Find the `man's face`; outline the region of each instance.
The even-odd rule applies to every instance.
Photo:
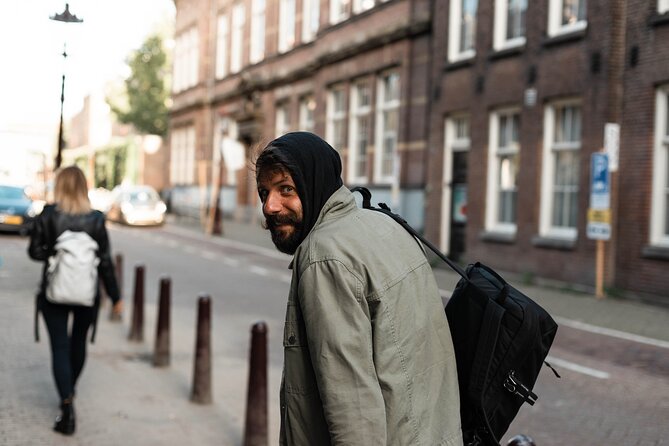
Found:
[[[272,240],[279,251],[292,255],[300,244],[298,239],[303,220],[303,213],[302,204],[297,192],[295,184],[290,174],[283,170],[269,170],[259,175],[257,185],[260,198],[262,202],[262,208],[266,221],[266,228],[270,231]]]

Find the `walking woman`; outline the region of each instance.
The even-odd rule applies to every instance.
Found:
[[[87,332],[96,321],[99,301],[98,280],[102,280],[108,294],[114,303],[113,312],[119,315],[123,309],[111,259],[110,248],[104,214],[91,208],[87,193],[86,177],[76,165],[60,169],[56,175],[54,194],[55,204],[45,206],[43,211],[35,220],[28,251],[32,259],[44,262],[42,279],[37,299],[38,310],[42,313],[49,333],[52,358],[52,369],[60,399],[61,412],[56,421],[54,430],[69,436],[75,432],[75,415],[73,402],[76,384],[82,370],[86,357]],[[70,249],[68,255],[73,255],[75,260],[66,260],[62,257],[66,238],[86,241],[77,246],[88,246],[91,254],[87,257],[81,254],[84,250]],[[83,269],[73,269],[75,280],[64,278],[64,270],[74,264]],[[70,314],[73,318],[69,334],[68,329]],[[88,277],[80,272],[89,270]]]

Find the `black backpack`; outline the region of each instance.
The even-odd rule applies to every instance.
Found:
[[[379,203],[379,208],[371,207],[371,194],[365,187],[352,188],[363,195],[363,208],[383,213],[394,219],[410,233],[433,251],[461,276],[445,308],[446,315],[448,319],[456,357],[460,395],[460,408],[464,442],[466,446],[487,445],[499,446],[499,442],[525,401],[532,406],[538,397],[532,390],[556,334],[557,324],[545,310],[525,295],[510,285],[492,269],[478,262],[470,265],[465,270],[449,259],[432,244],[421,236],[401,217],[393,212],[383,203]],[[546,363],[558,377],[557,372]]]

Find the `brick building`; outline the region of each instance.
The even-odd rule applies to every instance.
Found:
[[[591,154],[603,148],[606,123],[618,125],[620,138],[619,167],[611,176],[611,239],[606,244],[606,285],[612,289],[665,297],[669,288],[669,162],[669,0],[385,0],[177,0],[174,103],[171,114],[171,175],[173,206],[178,212],[203,215],[198,209],[207,203],[223,151],[223,208],[227,212],[257,211],[252,175],[233,158],[248,159],[254,148],[285,132],[302,128],[323,135],[342,155],[346,185],[367,184],[379,201],[388,201],[453,257],[465,261],[479,259],[502,270],[586,286],[595,284],[595,242],[586,236]],[[225,141],[241,141],[241,147]]]

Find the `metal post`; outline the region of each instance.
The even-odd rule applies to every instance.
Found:
[[[191,401],[200,404],[209,404],[212,402],[211,379],[211,338],[210,334],[211,328],[211,298],[207,295],[201,295],[198,299],[197,328],[192,391],[191,396]]]
[[[153,359],[153,366],[160,367],[168,366],[170,362],[170,309],[171,287],[171,280],[167,277],[163,277],[160,282],[160,292],[155,344]]]
[[[119,296],[123,297],[123,258],[122,254],[116,254],[115,258],[114,267],[117,283],[119,294]],[[109,316],[109,320],[115,322],[120,322],[122,319],[121,314],[115,314],[112,306],[110,310]]]
[[[258,322],[252,326],[252,334],[249,367],[249,374],[244,442],[244,446],[268,446],[267,386],[267,325],[263,322]]]
[[[133,305],[133,310],[131,322],[131,329],[129,333],[128,338],[130,341],[141,342],[143,341],[143,325],[144,319],[143,315],[144,305],[144,277],[145,273],[144,266],[140,265],[135,267],[135,281]]]

